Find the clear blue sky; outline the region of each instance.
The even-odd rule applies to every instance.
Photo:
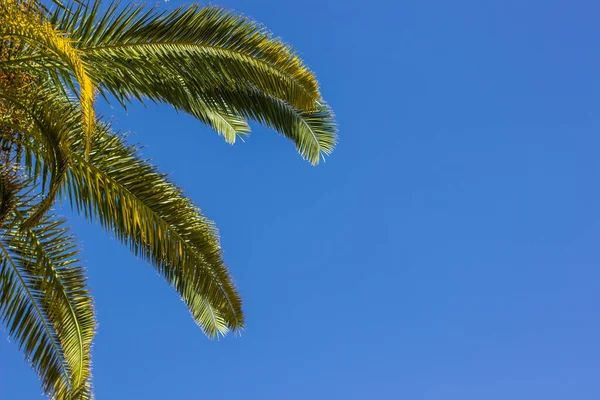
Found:
[[[320,79],[324,95],[336,111],[340,126],[340,145],[326,163],[314,169],[300,159],[289,142],[258,126],[248,141],[231,146],[193,119],[170,111],[167,107],[133,107],[128,115],[102,107],[118,127],[132,131],[132,140],[148,144],[146,151],[219,225],[226,256],[246,303],[247,329],[243,335],[212,342],[204,338],[175,294],[155,273],[100,229],[79,219],[72,223],[82,242],[100,324],[94,347],[94,380],[98,399],[386,399],[461,400],[600,399],[600,157],[600,34],[597,1],[452,1],[226,0],[216,2],[258,19],[296,47]],[[12,343],[0,334],[0,399],[40,399],[39,383]],[[173,0],[162,7],[180,5]]]

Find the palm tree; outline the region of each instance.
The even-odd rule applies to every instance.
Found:
[[[102,13],[99,2],[84,3],[79,0],[66,4],[53,0],[48,8],[37,0],[1,0],[0,13],[0,313],[6,329],[40,377],[45,394],[56,399],[91,399],[90,348],[95,331],[95,316],[84,269],[78,259],[78,246],[62,219],[51,210],[57,198],[114,235],[134,253],[150,262],[179,294],[203,332],[210,338],[241,330],[244,323],[241,301],[223,260],[215,226],[178,187],[139,154],[138,147],[129,144],[94,113],[94,100],[98,95],[124,106],[134,100],[166,103],[193,116],[219,133],[229,144],[250,133],[248,119],[266,125],[293,141],[300,155],[314,165],[336,146],[336,127],[331,110],[322,99],[315,77],[289,46],[274,37],[259,24],[221,8],[192,6],[165,12],[143,6],[112,4]]]

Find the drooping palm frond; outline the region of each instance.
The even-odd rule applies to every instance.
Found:
[[[229,109],[245,118],[252,119],[276,130],[295,143],[298,151],[302,156],[314,165],[318,164],[322,156],[331,154],[337,143],[337,128],[331,108],[325,103],[321,101],[316,103],[313,109],[309,111],[296,109],[285,102],[256,90],[243,88],[229,88],[215,87],[200,94],[202,99],[216,109]]]
[[[0,313],[4,324],[40,377],[44,391],[49,395],[65,399],[69,391],[69,381],[66,364],[63,359],[62,353],[54,332],[46,321],[40,305],[36,301],[40,297],[35,295],[30,288],[34,285],[35,280],[21,273],[18,267],[10,257],[9,251],[0,242],[0,250],[2,254],[0,261]]]
[[[174,76],[163,78],[156,76],[147,78],[146,86],[152,91],[148,91],[145,97],[157,102],[162,102],[166,98],[170,98],[169,102],[176,110],[185,112],[193,116],[205,124],[213,129],[225,139],[228,143],[233,144],[238,136],[245,136],[250,132],[250,128],[245,118],[237,114],[225,104],[220,107],[215,107],[211,99],[204,100],[199,95],[188,89],[184,81]],[[132,92],[143,102],[144,98],[144,94]],[[118,84],[118,79],[114,81],[114,86],[123,86]],[[112,78],[116,78],[119,74],[115,73]],[[128,81],[124,76],[121,80]]]
[[[24,230],[20,229],[23,219],[21,211],[16,210],[11,221],[2,231],[0,242],[0,314],[8,329],[9,334],[20,346],[28,360],[41,378],[44,390],[50,397],[58,399],[91,399],[90,348],[95,328],[92,304],[86,285],[85,273],[75,257],[78,251],[73,239],[68,233],[63,221],[45,216],[36,227]]]
[[[197,323],[210,338],[230,330],[236,331],[243,328],[243,316],[240,298],[222,259],[217,230],[212,222],[204,217],[196,206],[182,194],[181,190],[160,173],[149,163],[138,156],[136,147],[126,145],[121,137],[111,134],[105,126],[105,130],[94,143],[89,160],[74,152],[65,188],[65,194],[74,208],[88,218],[99,221],[102,226],[131,248],[135,254],[151,262],[180,295]]]
[[[245,117],[267,124],[294,141],[301,155],[312,163],[317,165],[321,156],[331,152],[337,141],[337,132],[331,110],[323,106],[315,76],[301,61],[291,48],[272,36],[260,25],[249,19],[220,8],[193,6],[162,14],[142,6],[128,6],[122,9],[115,2],[100,18],[97,14],[97,9],[81,7],[73,14],[57,11],[51,20],[56,27],[70,32],[74,41],[91,67],[90,72],[99,85],[101,92],[111,93],[123,103],[133,98],[165,102],[191,114],[218,131],[231,143],[236,135],[248,133],[247,125],[240,123]],[[265,113],[241,111],[221,97],[212,97],[219,94],[226,90],[229,101],[234,95],[236,104],[255,101],[256,96],[270,99],[271,108],[265,107]],[[311,122],[327,129],[306,129]],[[294,125],[285,120],[289,114],[295,114]],[[237,126],[228,123],[232,118],[238,122]],[[283,107],[287,113],[280,112]]]
[[[45,216],[34,228],[25,229],[19,228],[22,236],[15,236],[9,244],[14,248],[16,263],[37,273],[39,291],[44,293],[43,306],[48,318],[55,330],[69,369],[71,386],[70,396],[74,399],[83,399],[91,397],[91,370],[90,347],[95,331],[95,323],[92,300],[87,288],[85,271],[79,264],[77,257],[79,250],[73,238],[68,232],[64,220]],[[16,215],[22,220],[23,216]]]

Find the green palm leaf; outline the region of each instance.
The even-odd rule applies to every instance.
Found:
[[[87,160],[78,153],[74,152],[65,191],[73,207],[88,218],[99,221],[102,226],[131,248],[135,254],[152,262],[158,270],[180,295],[198,324],[208,336],[213,337],[230,330],[243,329],[243,317],[240,298],[222,259],[217,230],[212,222],[204,217],[196,206],[182,195],[182,191],[149,163],[138,156],[136,148],[125,144],[122,137],[112,135],[105,126],[103,135],[98,137]]]
[[[309,111],[296,109],[285,102],[273,97],[265,95],[259,91],[243,88],[224,88],[216,87],[201,93],[201,98],[215,109],[230,110],[246,118],[259,122],[276,130],[295,143],[298,151],[303,157],[314,165],[318,164],[322,156],[331,154],[337,143],[337,128],[332,111],[328,105],[323,102],[318,102],[313,109]]]
[[[169,13],[160,13],[153,9],[132,5],[121,8],[115,2],[99,17],[97,7],[80,8],[78,13],[72,14],[59,11],[53,16],[52,21],[58,29],[70,32],[71,37],[92,65],[99,67],[117,66],[135,75],[141,66],[146,73],[156,72],[163,76],[169,72],[179,71],[179,75],[186,78],[201,78],[208,86],[218,83],[249,83],[266,92],[286,99],[298,108],[310,108],[320,97],[317,80],[288,45],[273,37],[264,27],[249,19],[217,7],[203,7],[196,5],[181,7]],[[102,74],[109,72],[99,68],[96,73]]]
[[[316,79],[311,71],[306,68],[291,48],[272,36],[260,25],[246,18],[216,7],[197,7],[181,8],[163,15],[139,6],[131,6],[121,10],[114,4],[105,15],[97,20],[96,10],[82,8],[74,15],[58,12],[54,15],[53,22],[58,28],[70,31],[92,69],[91,73],[103,92],[111,93],[124,104],[129,99],[149,99],[170,104],[193,115],[222,134],[228,142],[233,142],[236,135],[245,134],[249,131],[242,117],[252,119],[274,128],[295,143],[301,155],[312,163],[317,165],[321,156],[331,153],[337,141],[337,132],[333,115],[321,99]],[[272,106],[253,110],[243,104],[256,103],[258,97]],[[237,124],[227,123],[233,119]]]
[[[90,348],[95,328],[92,301],[86,286],[85,272],[76,258],[78,251],[76,244],[64,226],[64,221],[45,216],[35,227],[23,231],[19,228],[24,218],[20,211],[15,211],[13,221],[3,230],[0,245],[0,313],[9,330],[9,334],[15,339],[42,380],[45,393],[58,399],[85,399],[91,397]]]

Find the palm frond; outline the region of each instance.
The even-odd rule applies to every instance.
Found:
[[[228,143],[233,144],[238,136],[245,136],[249,134],[250,128],[245,118],[235,113],[229,108],[225,106],[219,108],[212,106],[192,91],[187,88],[184,81],[175,77],[171,77],[166,80],[159,77],[149,77],[145,85],[150,89],[145,97],[157,102],[164,102],[164,98],[170,98],[169,102],[176,110],[186,112],[213,129],[225,139]],[[141,102],[144,102],[144,94],[135,92],[133,88],[131,93],[138,97]],[[114,81],[116,86],[124,86],[118,84],[118,81]]]
[[[141,6],[127,6],[122,10],[114,3],[101,19],[97,17],[95,9],[83,9],[74,15],[57,12],[51,19],[57,28],[69,30],[85,58],[93,68],[91,72],[104,96],[107,92],[113,95],[124,105],[133,98],[141,100],[148,98],[154,101],[167,103],[194,116],[215,129],[231,144],[237,135],[246,134],[249,130],[243,118],[250,118],[274,128],[294,141],[301,155],[314,164],[333,150],[337,141],[335,122],[331,111],[321,99],[315,75],[308,70],[289,46],[274,38],[260,25],[246,18],[220,8],[192,6],[161,14]],[[244,103],[255,103],[259,97],[272,106],[254,110],[239,106]],[[227,94],[216,99],[212,96],[219,90]],[[238,128],[227,123],[232,116],[238,124]],[[224,97],[230,98],[230,102],[224,102]]]
[[[12,224],[3,230],[0,245],[0,313],[12,338],[16,341],[33,367],[40,376],[44,390],[50,397],[61,399],[91,399],[90,366],[90,347],[95,327],[92,302],[87,290],[85,274],[75,257],[78,251],[72,237],[68,233],[61,220],[45,217],[33,228],[22,231],[19,227],[24,219],[18,210]]]
[[[42,303],[48,319],[54,328],[69,368],[71,385],[70,395],[72,399],[85,399],[91,397],[91,343],[95,333],[95,323],[92,300],[87,288],[85,271],[76,257],[79,251],[74,239],[68,232],[64,220],[45,216],[35,227],[23,230],[19,227],[20,235],[15,235],[9,243],[14,250],[16,262],[28,270],[35,271],[39,280],[38,289],[44,296]],[[22,223],[24,216],[17,211],[17,220]]]
[[[256,90],[249,90],[243,87],[235,88],[222,88],[217,87],[201,92],[200,97],[210,109],[223,110],[230,110],[234,113],[268,126],[274,129],[293,142],[301,156],[316,166],[322,157],[331,153],[337,144],[337,126],[331,108],[323,102],[318,102],[314,108],[310,111],[296,109],[287,103]]]
[[[28,360],[39,375],[45,392],[58,398],[65,398],[69,391],[69,382],[67,372],[67,366],[53,330],[46,321],[40,305],[35,301],[38,297],[30,288],[34,286],[35,280],[22,273],[13,261],[8,250],[0,242],[0,251],[2,255],[0,259],[0,315],[10,334],[16,341]]]
[[[69,32],[91,65],[96,66],[94,73],[102,83],[102,76],[110,73],[110,69],[118,68],[132,75],[157,74],[164,76],[175,74],[185,79],[200,78],[204,85],[247,83],[265,92],[282,98],[299,108],[310,108],[320,97],[315,77],[288,45],[273,37],[264,27],[249,19],[218,7],[201,7],[197,5],[182,7],[168,13],[161,13],[154,9],[131,4],[121,9],[118,3],[114,3],[98,17],[98,7],[81,8],[79,13],[69,14],[59,11],[51,19],[57,28]],[[125,88],[122,93],[127,95]]]
[[[296,109],[286,102],[255,89],[242,86],[214,86],[192,91],[176,77],[165,77],[151,74],[139,76],[134,79],[125,75],[121,76],[117,71],[113,71],[112,81],[105,82],[114,87],[128,87],[130,92],[142,101],[144,97],[160,102],[167,98],[176,109],[185,111],[222,133],[224,127],[214,124],[220,120],[208,116],[227,118],[232,114],[236,120],[241,122],[247,119],[251,119],[274,129],[292,141],[301,155],[314,165],[318,164],[322,156],[332,153],[337,143],[337,128],[333,112],[329,106],[322,101],[316,102],[311,110]],[[246,134],[249,130],[244,122],[243,130],[232,129],[230,136],[234,138],[233,133]]]
[[[182,191],[149,163],[138,156],[136,147],[127,146],[121,137],[111,134],[106,126],[104,132],[94,143],[89,160],[74,152],[65,189],[65,194],[74,208],[88,218],[99,221],[101,225],[129,247],[137,255],[152,262],[159,272],[180,295],[197,323],[210,338],[230,330],[236,331],[243,328],[243,316],[240,298],[222,259],[217,230],[212,222],[205,218],[194,204],[182,195]]]

